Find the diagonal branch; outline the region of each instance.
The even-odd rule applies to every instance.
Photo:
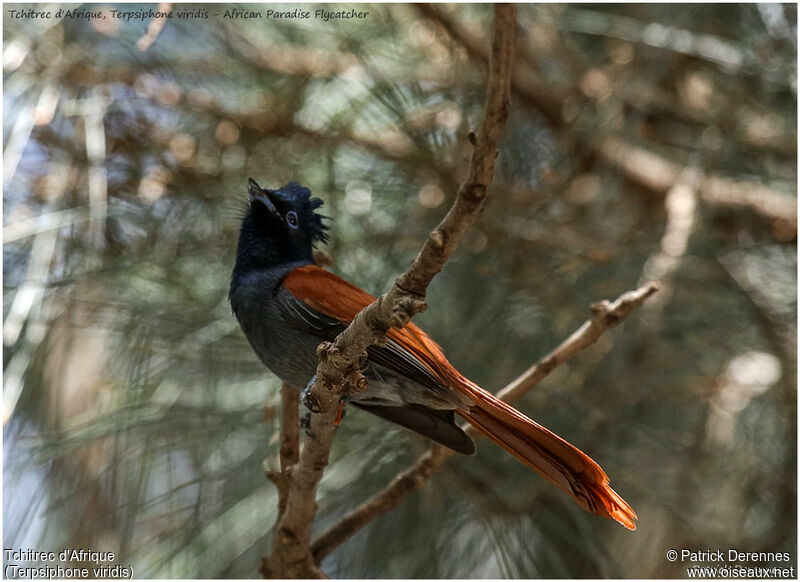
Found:
[[[660,289],[660,285],[655,282],[648,282],[640,288],[626,292],[612,302],[606,300],[590,305],[594,317],[587,321],[567,339],[551,352],[542,358],[522,374],[498,392],[497,396],[508,403],[513,403],[524,396],[556,368],[577,353],[595,343],[605,331],[615,326]]]
[[[499,4],[494,7],[494,34],[484,120],[477,135],[470,135],[474,148],[468,176],[459,189],[455,202],[441,223],[429,236],[419,254],[390,290],[357,315],[345,331],[332,343],[324,343],[318,348],[319,364],[316,377],[307,392],[306,403],[313,411],[309,436],[298,461],[291,471],[285,510],[276,524],[272,552],[262,563],[262,573],[266,576],[315,578],[324,577],[310,551],[311,528],[316,510],[316,488],[324,472],[334,433],[338,404],[343,395],[366,387],[366,381],[360,370],[368,346],[385,341],[385,334],[392,326],[402,327],[416,314],[425,309],[425,297],[427,286],[459,245],[466,232],[482,211],[489,186],[493,180],[498,143],[504,131],[510,104],[510,83],[514,52],[515,5]]]
[[[658,283],[651,282],[639,288],[625,293],[612,302],[605,300],[592,305],[593,316],[561,344],[500,391],[497,396],[509,403],[513,403],[531,390],[557,367],[581,350],[590,346],[607,330],[616,325],[659,290]],[[312,545],[312,552],[318,564],[337,547],[374,519],[392,510],[402,502],[406,495],[423,486],[431,476],[455,453],[451,450],[435,444],[413,464],[399,474],[381,491],[342,518],[319,537]],[[473,437],[480,437],[469,427],[466,431]]]

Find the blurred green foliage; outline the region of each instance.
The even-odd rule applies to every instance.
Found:
[[[263,475],[263,461],[277,457],[277,381],[256,360],[229,311],[226,294],[248,176],[272,188],[296,179],[324,199],[332,222],[331,269],[375,294],[388,288],[451,202],[470,155],[467,134],[481,122],[491,11],[487,5],[371,5],[365,21],[224,19],[225,5],[205,5],[209,19],[171,19],[147,41],[148,21],[10,18],[4,5],[4,547],[52,550],[73,547],[115,551],[138,577],[255,577],[277,509],[274,491]],[[356,535],[323,563],[335,577],[683,577],[682,565],[664,559],[670,548],[795,552],[796,544],[796,5],[525,5],[519,5],[519,50],[511,117],[487,211],[430,290],[428,311],[417,318],[464,374],[496,391],[579,327],[593,301],[615,298],[655,271],[664,281],[662,296],[559,369],[518,406],[596,458],[641,517],[637,534],[590,515],[489,443],[481,443],[476,457],[453,459],[424,489]],[[426,447],[424,440],[353,409],[341,426],[319,494],[319,530],[380,488]],[[758,190],[749,199],[720,202],[701,190],[683,245],[671,246],[664,233],[675,223],[659,176],[666,163],[728,180],[723,193]],[[611,158],[609,138],[656,157],[635,159],[633,169]]]

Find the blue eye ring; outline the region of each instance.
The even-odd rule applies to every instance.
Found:
[[[289,211],[285,216],[286,222],[290,228],[297,229],[299,225],[299,222],[297,214],[295,211]]]

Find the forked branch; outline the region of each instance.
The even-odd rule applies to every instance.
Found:
[[[476,136],[471,136],[474,149],[467,178],[460,186],[455,201],[444,219],[430,235],[412,264],[395,282],[392,288],[357,315],[345,331],[332,343],[323,343],[318,350],[319,362],[316,378],[309,390],[307,402],[313,410],[309,434],[297,463],[289,471],[285,506],[274,529],[272,553],[262,561],[262,574],[268,577],[320,578],[324,576],[310,550],[311,528],[316,511],[316,488],[325,470],[334,433],[338,404],[342,397],[364,388],[367,382],[360,370],[366,349],[371,345],[385,341],[385,334],[392,326],[403,327],[416,314],[424,310],[427,286],[459,245],[467,231],[482,211],[489,186],[493,180],[498,144],[504,130],[509,111],[516,22],[514,4],[496,4],[494,8],[494,32],[484,120]]]

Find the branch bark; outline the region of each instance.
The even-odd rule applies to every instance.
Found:
[[[290,476],[292,468],[299,460],[300,448],[299,425],[299,407],[300,393],[298,389],[285,382],[281,388],[281,401],[280,414],[281,422],[280,429],[279,470],[266,470],[266,477],[275,484],[278,491],[279,501],[278,520],[285,510],[288,494]]]
[[[416,314],[424,310],[426,289],[433,278],[443,267],[483,209],[489,185],[493,180],[498,143],[504,131],[510,104],[510,84],[515,42],[516,14],[514,4],[497,4],[494,8],[494,32],[484,120],[477,135],[470,135],[474,148],[467,179],[460,185],[455,202],[437,228],[432,231],[418,255],[406,271],[398,277],[391,289],[357,315],[345,331],[332,343],[323,343],[318,350],[319,363],[316,377],[306,396],[306,403],[312,410],[310,433],[297,463],[291,468],[284,511],[276,523],[271,554],[262,561],[262,573],[269,577],[319,578],[324,576],[312,554],[310,546],[312,524],[316,510],[316,488],[324,472],[334,433],[338,404],[342,396],[366,388],[366,380],[360,371],[370,345],[384,342],[386,333],[392,326],[403,327]]]
[[[496,396],[509,403],[513,403],[531,390],[556,368],[578,352],[590,346],[607,330],[616,325],[658,291],[659,287],[656,282],[650,282],[641,287],[625,293],[612,302],[604,300],[591,306],[593,316],[561,344],[500,391]],[[414,463],[395,477],[387,486],[361,505],[347,514],[320,536],[312,545],[312,552],[318,564],[336,548],[370,522],[398,506],[408,494],[422,487],[435,472],[455,453],[444,447],[435,444]],[[470,427],[465,430],[474,438],[482,436]]]

